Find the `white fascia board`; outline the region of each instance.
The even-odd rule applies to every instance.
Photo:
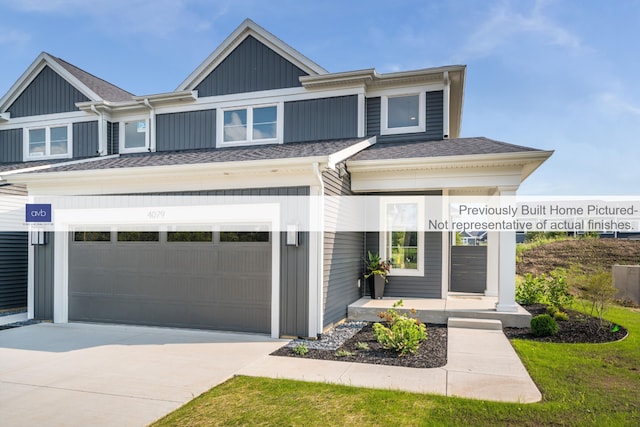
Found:
[[[552,155],[554,151],[524,151],[524,152],[450,156],[389,159],[364,160],[354,161],[347,161],[349,170],[353,172],[373,172],[394,170],[415,169],[440,169],[457,168],[505,166],[514,165],[523,166],[528,163],[537,162],[542,163]]]
[[[170,102],[188,102],[196,100],[198,97],[196,90],[186,90],[184,91],[180,91],[164,93],[148,95],[140,96],[133,96],[132,99],[139,103],[144,103],[145,99],[152,103],[163,102],[161,103]]]
[[[11,129],[26,128],[36,126],[46,126],[50,124],[65,123],[72,123],[92,121],[96,120],[95,114],[89,110],[87,111],[60,113],[37,116],[31,116],[14,118],[5,123],[0,123],[0,128],[4,130],[7,129]]]
[[[516,187],[521,183],[521,172],[519,168],[511,168],[507,170],[471,168],[469,169],[449,169],[426,171],[381,172],[375,173],[351,172],[351,183],[353,192],[385,192],[408,191],[421,191],[445,189],[465,189],[482,187],[483,188],[491,188],[503,186]]]
[[[192,73],[177,87],[176,91],[188,90],[194,88],[212,71],[241,43],[250,35],[258,40],[306,72],[313,75],[318,74],[326,74],[326,70],[285,43],[249,19],[245,19]]]
[[[342,162],[356,154],[361,151],[375,144],[376,142],[376,136],[372,137],[352,145],[351,146],[332,154],[328,157],[327,166],[332,169],[335,170],[337,164]]]

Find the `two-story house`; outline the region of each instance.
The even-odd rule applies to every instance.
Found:
[[[331,73],[253,22],[247,19],[171,93],[135,96],[52,55],[42,52],[0,101],[0,180],[27,187],[29,197],[104,195],[173,195],[280,196],[385,195],[514,194],[518,187],[552,153],[483,138],[460,138],[466,67],[458,65],[383,74],[373,69]],[[314,336],[346,317],[348,305],[363,296],[362,271],[366,251],[379,252],[385,260],[404,250],[407,262],[393,268],[385,294],[394,297],[447,298],[452,266],[450,232],[407,232],[402,244],[391,245],[392,232],[300,230],[271,231],[282,213],[266,208],[226,214],[209,212],[201,218],[202,229],[183,231],[175,224],[154,231],[119,228],[117,220],[105,229],[91,228],[92,215],[57,215],[61,228],[29,246],[28,316],[59,321],[91,321],[258,332],[277,336]],[[488,233],[485,294],[498,297],[497,311],[515,311],[515,233]],[[320,225],[333,214],[329,208],[300,213]],[[422,206],[390,200],[388,207],[407,210],[414,219]],[[234,227],[235,222],[255,227]]]

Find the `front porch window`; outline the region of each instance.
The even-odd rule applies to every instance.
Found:
[[[392,263],[391,275],[402,276],[424,276],[424,233],[419,231],[419,222],[424,216],[424,207],[419,199],[400,199],[394,198],[382,201],[383,225],[380,234],[380,246],[382,259],[389,259]]]

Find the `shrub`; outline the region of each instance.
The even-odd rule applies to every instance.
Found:
[[[551,272],[549,276],[545,276],[545,296],[547,303],[558,310],[571,305],[573,301],[573,296],[569,291],[569,284],[567,281],[567,275],[565,269],[556,269]]]
[[[549,336],[557,334],[559,329],[556,321],[550,315],[546,314],[542,314],[532,318],[530,324],[531,329],[533,334],[538,337],[542,337]]]
[[[334,354],[338,357],[345,357],[354,355],[354,353],[347,350],[339,350]]]
[[[553,314],[553,318],[557,321],[568,321],[569,319],[569,315],[566,313],[561,311],[557,311]]]
[[[393,307],[386,312],[380,313],[380,317],[384,318],[388,323],[388,327],[380,323],[375,323],[373,327],[376,340],[386,349],[394,350],[401,355],[405,355],[409,353],[416,353],[419,347],[421,342],[427,339],[426,326],[417,319],[408,317],[408,314],[399,314],[395,308],[403,306],[402,299],[393,305]]]
[[[559,311],[560,310],[556,307],[552,305],[548,305],[546,309],[547,315],[548,313],[551,317],[555,317],[555,316]]]
[[[370,349],[369,344],[365,342],[358,342],[356,343],[356,347],[358,350],[362,350],[365,351]]]
[[[516,300],[519,304],[528,305],[534,304],[542,301],[544,293],[544,280],[542,277],[536,276],[530,273],[526,273],[523,278],[523,279],[516,287]]]
[[[302,343],[300,343],[293,348],[294,353],[300,356],[302,356],[306,355],[309,351],[309,350],[306,344]]]
[[[598,318],[601,326],[605,323],[604,319],[604,315],[608,307],[617,291],[613,285],[611,273],[603,270],[592,273],[578,273],[578,270],[574,268],[571,283],[577,287],[580,291],[580,296],[585,302],[585,309],[589,309],[588,306],[590,303],[590,314]]]

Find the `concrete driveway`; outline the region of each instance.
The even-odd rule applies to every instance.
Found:
[[[236,372],[282,346],[284,342],[257,335],[130,326],[83,324],[79,323],[63,324],[43,323],[0,331],[0,423],[4,426],[143,426],[172,411],[203,392],[233,376]]]

